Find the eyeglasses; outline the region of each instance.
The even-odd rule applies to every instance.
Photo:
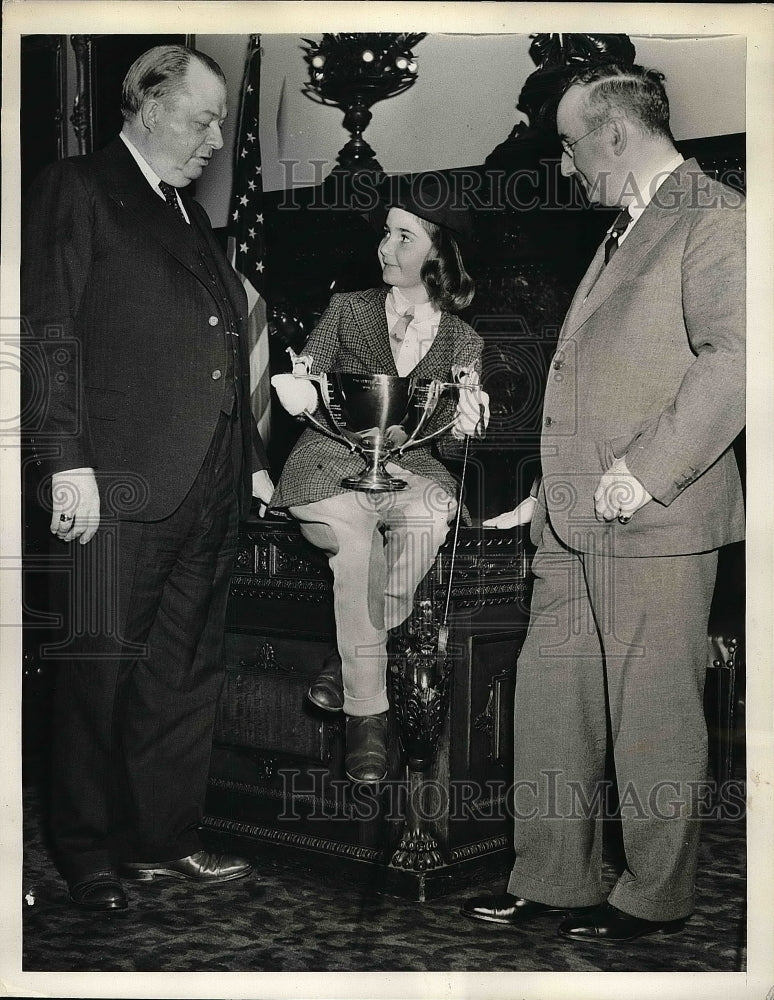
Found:
[[[569,156],[574,157],[573,147],[582,140],[600,129],[609,123],[612,119],[604,122],[589,131],[577,139],[570,142],[564,139],[561,140],[562,151]]]

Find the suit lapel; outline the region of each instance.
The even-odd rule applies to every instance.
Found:
[[[201,273],[200,260],[194,232],[151,190],[150,185],[139,169],[131,154],[120,138],[117,138],[95,157],[95,165],[103,179],[108,196],[126,211],[130,212],[146,230],[149,237],[157,241],[198,279],[207,287],[207,283]],[[191,214],[187,203],[186,210]]]
[[[397,370],[390,345],[385,310],[385,301],[388,289],[378,289],[364,292],[352,299],[352,308],[359,335],[363,343],[363,355],[373,357],[378,372],[397,376]]]
[[[444,364],[439,364],[439,359],[446,357],[452,357],[452,346],[454,337],[452,316],[446,312],[442,312],[438,330],[436,335],[430,347],[411,373],[412,376],[427,377],[427,373],[437,372],[439,370],[446,370],[448,366]]]
[[[388,292],[387,288],[364,291],[352,299],[353,314],[357,324],[358,332],[363,343],[364,356],[373,358],[376,371],[397,376],[397,369],[391,348],[385,310],[385,302]],[[439,357],[451,356],[450,347],[453,341],[453,320],[450,314],[442,313],[438,331],[429,349],[410,374],[424,378],[425,371],[437,371]]]
[[[668,177],[658,191],[659,198],[649,204],[609,263],[604,265],[604,243],[600,246],[575,295],[562,330],[561,341],[573,335],[616,290],[639,271],[643,260],[657,245],[677,222],[680,216],[679,211],[687,191],[685,184],[688,164],[684,163]]]
[[[574,295],[560,334],[560,341],[570,335],[580,324],[579,317],[586,304],[588,295],[604,266],[604,244],[602,244],[597,251]]]

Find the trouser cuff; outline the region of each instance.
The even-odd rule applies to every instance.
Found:
[[[609,902],[618,909],[632,916],[652,921],[668,921],[680,919],[688,916],[692,913],[694,906],[694,896],[690,895],[676,900],[666,899],[653,900],[642,897],[625,886],[615,885],[609,896]]]
[[[532,878],[521,871],[513,869],[507,887],[507,893],[551,906],[571,908],[593,906],[604,901],[605,895],[600,885],[593,886],[561,885]]]
[[[173,842],[168,841],[162,844],[149,845],[125,845],[121,851],[121,860],[132,863],[141,862],[169,862],[179,860],[194,854],[203,849],[203,845],[198,832],[191,830],[182,835]]]

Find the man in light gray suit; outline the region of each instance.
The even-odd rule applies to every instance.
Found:
[[[558,933],[573,940],[627,941],[656,931],[677,932],[692,911],[699,836],[700,789],[706,776],[707,739],[703,708],[708,619],[720,546],[742,539],[744,524],[741,483],[731,446],[745,420],[745,282],[743,197],[703,175],[694,160],[684,162],[673,144],[662,75],[652,71],[607,65],[575,76],[557,107],[563,173],[577,177],[592,202],[623,209],[579,286],[560,334],[545,390],[541,451],[542,479],[519,508],[490,522],[502,527],[531,520],[535,579],[530,626],[518,663],[515,700],[515,861],[506,894],[469,899],[461,911],[472,919],[514,924],[564,911]],[[608,894],[602,884],[602,802],[607,750],[612,749],[623,830],[625,867]]]

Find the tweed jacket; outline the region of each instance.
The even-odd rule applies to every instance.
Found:
[[[304,353],[313,356],[313,373],[336,371],[351,373],[398,375],[390,346],[385,310],[386,287],[335,295],[304,347]],[[315,502],[346,491],[341,485],[341,477],[359,474],[364,468],[363,458],[312,428],[306,428],[289,455],[272,498],[272,506],[285,508]],[[444,312],[433,344],[412,372],[416,377],[450,379],[453,365],[473,366],[480,371],[483,342],[470,326],[454,315]],[[434,481],[452,497],[456,494],[455,482],[447,470],[433,454],[433,441],[426,445],[408,450],[400,457],[399,466]],[[454,409],[452,400],[444,399],[439,406],[427,431],[451,420]],[[447,432],[436,439],[439,454],[451,456],[459,449],[459,443]]]
[[[245,292],[215,238],[204,210],[182,189],[180,193],[192,225],[184,225],[153,192],[122,140],[118,138],[95,154],[61,161],[46,168],[32,186],[25,209],[22,261],[22,309],[46,379],[39,391],[46,405],[36,409],[33,446],[42,473],[92,466],[96,470],[104,511],[110,498],[123,498],[120,513],[132,520],[157,520],[173,512],[184,499],[204,459],[224,401],[224,374],[227,363],[227,313],[234,318],[239,343],[244,454],[241,499],[245,510],[250,498],[250,472],[265,467],[266,459],[250,409],[249,366],[245,334],[247,309]],[[198,249],[202,240],[211,266],[216,269],[230,308],[225,309],[215,282]]]
[[[743,196],[703,175],[694,159],[683,163],[667,178],[606,267],[601,247],[580,285],[563,324],[545,391],[541,456],[543,477],[531,530],[533,541],[539,540],[547,509],[555,532],[569,547],[630,558],[708,551],[743,538],[744,518],[740,478],[731,445],[745,424],[745,224]],[[617,457],[625,457],[629,469],[655,498],[623,525],[595,520],[593,496],[601,475]]]

